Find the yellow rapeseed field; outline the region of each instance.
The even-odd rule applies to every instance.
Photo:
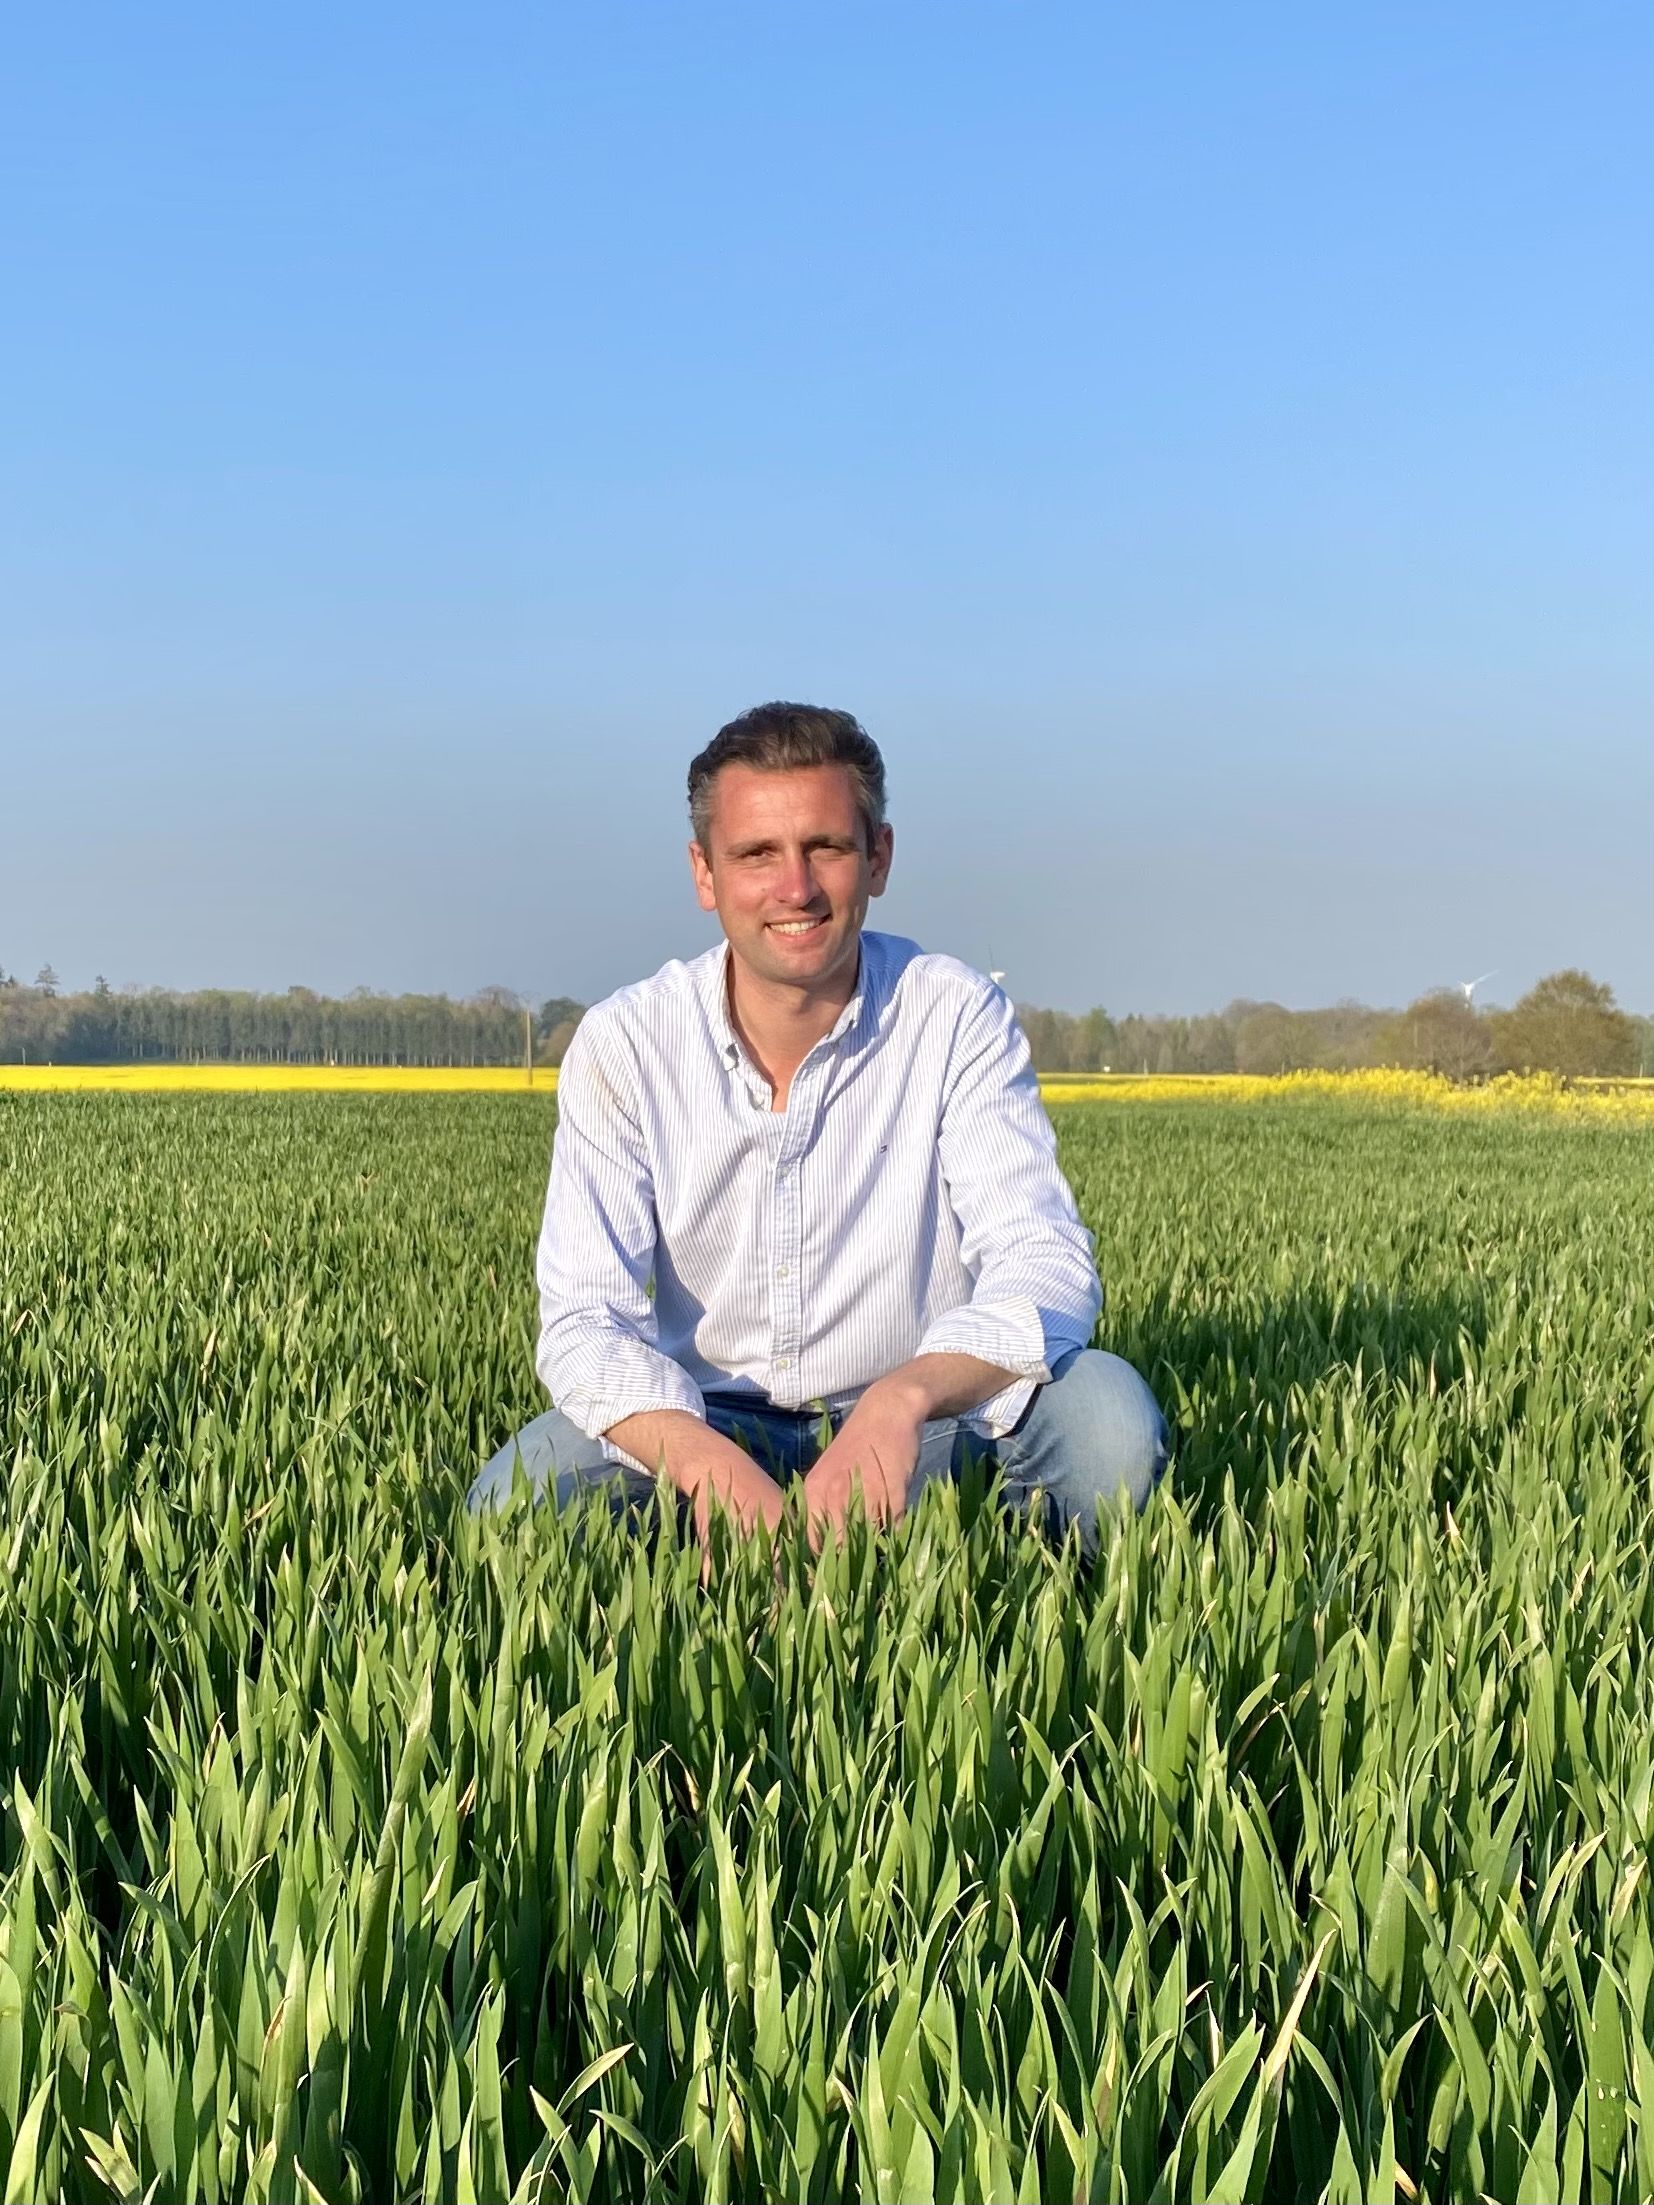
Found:
[[[1300,1071],[1276,1075],[1067,1076],[1042,1079],[1042,1091],[1047,1103],[1099,1100],[1206,1100],[1235,1104],[1274,1099],[1335,1100],[1439,1110],[1458,1114],[1519,1113],[1542,1118],[1654,1125],[1654,1080],[1563,1082],[1551,1074],[1503,1075],[1478,1085],[1462,1086],[1432,1073],[1397,1069],[1372,1069],[1348,1072]]]
[[[1280,1099],[1333,1100],[1477,1114],[1514,1112],[1551,1120],[1654,1125],[1654,1080],[1562,1082],[1550,1075],[1506,1075],[1477,1086],[1460,1086],[1430,1073],[1390,1069],[1349,1072],[1295,1072],[1282,1075],[1054,1075],[1041,1079],[1043,1095],[1050,1105],[1093,1100],[1198,1101],[1238,1104]],[[408,1093],[555,1093],[557,1073],[539,1067],[531,1076],[519,1067],[386,1067],[249,1064],[143,1064],[115,1066],[0,1066],[0,1092]]]

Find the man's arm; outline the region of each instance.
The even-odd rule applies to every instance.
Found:
[[[920,1343],[917,1356],[964,1355],[1002,1370],[1008,1381],[954,1414],[976,1410],[991,1433],[1007,1433],[1024,1413],[1036,1385],[1050,1379],[1052,1364],[1067,1353],[1089,1345],[1103,1299],[1088,1233],[1057,1162],[1055,1136],[1041,1100],[1028,1046],[1006,995],[995,986],[982,994],[960,1022],[938,1136],[938,1152],[949,1199],[961,1229],[961,1255],[975,1282],[969,1301],[932,1322]]]
[[[653,1181],[625,1053],[590,1016],[575,1033],[559,1074],[558,1122],[537,1263],[542,1319],[537,1366],[559,1408],[580,1428],[601,1439],[612,1459],[666,1474],[695,1504],[702,1527],[711,1501],[723,1500],[745,1524],[779,1519],[780,1492],[740,1449],[707,1426],[701,1393],[678,1364],[661,1351],[651,1283],[657,1247]]]

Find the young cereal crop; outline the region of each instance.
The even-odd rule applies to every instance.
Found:
[[[479,1527],[461,1505],[477,1461],[537,1407],[529,1276],[553,1107],[523,1098],[0,1097],[0,1443],[6,1465],[0,1605],[0,2159],[7,2199],[843,2199],[1629,2198],[1654,2193],[1654,1573],[1653,1190],[1646,1130],[1341,1107],[1075,1104],[1057,1115],[1064,1158],[1111,1286],[1103,1337],[1152,1376],[1179,1433],[1176,1474],[1142,1519],[1112,1524],[1093,1570],[1005,1520],[973,1484],[812,1562],[795,1527],[780,1567],[719,1537],[710,1585],[669,1521],[655,1540],[521,1506]]]

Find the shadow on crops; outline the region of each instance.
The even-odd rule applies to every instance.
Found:
[[[1186,1502],[1214,1497],[1229,1473],[1242,1506],[1247,1508],[1274,1469],[1283,1469],[1307,1429],[1318,1425],[1329,1389],[1344,1393],[1358,1378],[1372,1414],[1383,1420],[1388,1402],[1455,1385],[1464,1375],[1464,1343],[1477,1355],[1488,1332],[1485,1293],[1469,1278],[1459,1291],[1409,1293],[1404,1286],[1373,1287],[1357,1281],[1339,1289],[1309,1288],[1278,1299],[1192,1309],[1174,1307],[1164,1289],[1134,1310],[1128,1327],[1107,1343],[1136,1363],[1148,1377],[1174,1428],[1178,1487]]]
[[[1453,1387],[1464,1377],[1464,1343],[1478,1356],[1487,1336],[1486,1297],[1479,1283],[1469,1278],[1452,1294],[1354,1282],[1335,1290],[1312,1286],[1278,1298],[1192,1306],[1163,1287],[1134,1307],[1118,1327],[1105,1327],[1103,1344],[1133,1363],[1147,1377],[1173,1428],[1177,1486],[1186,1506],[1216,1496],[1228,1474],[1244,1509],[1289,1459],[1297,1442],[1319,1421],[1328,1390],[1344,1392],[1358,1379],[1370,1409],[1382,1421],[1386,1402]],[[440,1477],[407,1497],[409,1523],[424,1535],[432,1560],[443,1554],[451,1536],[454,1486]],[[476,1471],[469,1458],[453,1469],[461,1491]],[[527,1419],[506,1410],[498,1420],[499,1431]]]

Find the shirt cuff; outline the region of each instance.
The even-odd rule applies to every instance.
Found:
[[[633,1456],[605,1436],[611,1427],[634,1415],[660,1411],[682,1412],[705,1422],[705,1400],[700,1391],[687,1376],[678,1371],[676,1383],[669,1379],[659,1388],[604,1395],[579,1394],[557,1404],[570,1419],[598,1443],[607,1462],[643,1470],[648,1475],[654,1475],[659,1465]]]
[[[1030,1379],[1020,1379],[969,1411],[961,1421],[980,1429],[991,1437],[1000,1438],[1013,1431],[1026,1412],[1040,1381]]]

